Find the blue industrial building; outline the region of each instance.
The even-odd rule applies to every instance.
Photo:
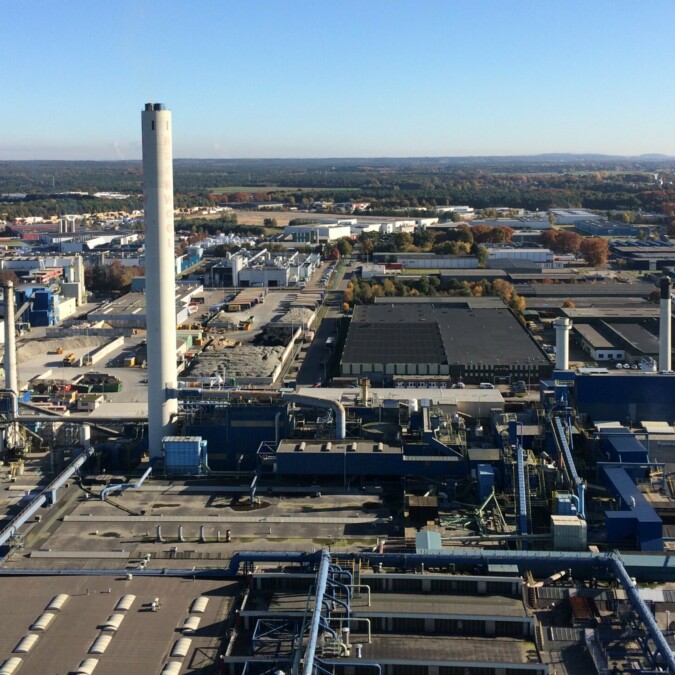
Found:
[[[31,326],[51,326],[56,324],[58,319],[58,313],[59,295],[50,288],[42,286],[38,286],[26,284],[20,286],[15,289],[15,302],[17,309],[17,319],[24,320],[23,317],[26,317]],[[24,306],[28,303],[28,307]]]
[[[674,416],[673,405],[675,398],[675,373],[650,373],[610,371],[602,372],[576,373],[572,375],[574,380],[574,399],[576,409],[588,417],[590,422],[613,421],[634,423],[641,420],[657,420],[672,421]]]
[[[190,407],[190,412],[183,431],[188,436],[198,436],[207,442],[208,452],[208,468],[212,471],[245,471],[250,472],[256,470],[256,454],[261,444],[266,443],[274,444],[291,434],[293,422],[289,415],[288,403],[262,404],[247,405],[233,401],[226,404],[222,402],[199,402]]]
[[[606,511],[605,518],[608,543],[615,546],[623,546],[644,551],[663,551],[663,524],[661,519],[653,508],[647,501],[624,468],[617,467],[601,467],[600,475],[609,492],[616,500],[619,506],[619,511]]]

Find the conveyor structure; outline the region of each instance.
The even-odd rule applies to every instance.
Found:
[[[585,484],[579,475],[575,466],[570,445],[565,428],[572,428],[568,420],[563,427],[563,421],[560,415],[553,415],[549,418],[552,431],[558,451],[562,457],[567,474],[579,501],[578,510],[579,517],[585,518]]]

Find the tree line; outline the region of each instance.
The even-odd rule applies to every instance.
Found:
[[[490,282],[484,279],[476,282],[460,281],[454,278],[442,279],[436,276],[421,275],[417,280],[402,280],[396,277],[380,279],[363,279],[355,276],[349,281],[343,295],[343,308],[347,310],[357,304],[372,304],[379,297],[446,297],[450,296],[469,297],[496,296],[501,297],[504,301],[516,314],[521,315],[526,308],[525,299],[518,294],[511,283],[501,279]]]

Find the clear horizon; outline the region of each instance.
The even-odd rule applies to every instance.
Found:
[[[4,104],[0,138],[0,160],[140,160],[140,112],[145,101],[164,102],[174,113],[174,156],[187,159],[302,159],[532,156],[542,154],[675,155],[675,137],[667,132],[675,107],[675,91],[665,78],[675,60],[675,45],[670,34],[675,18],[675,2],[655,0],[645,4],[573,0],[558,4],[529,0],[505,3],[498,0],[348,1],[323,5],[309,0],[255,0],[239,4],[206,0],[193,4],[156,0],[124,0],[114,3],[75,1],[67,3],[10,0],[4,8],[7,30],[0,47]]]

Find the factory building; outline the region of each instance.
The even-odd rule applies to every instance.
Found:
[[[638,235],[641,229],[637,226],[623,223],[611,222],[604,219],[587,219],[575,222],[575,227],[580,233],[590,236],[603,236],[634,237]]]
[[[626,268],[632,270],[653,271],[662,270],[675,264],[675,246],[668,240],[660,240],[658,241],[616,241],[611,244],[611,249],[614,256],[623,262]]]
[[[325,223],[314,223],[298,225],[289,225],[284,228],[284,235],[291,238],[292,242],[312,244],[322,244],[351,236],[352,220],[338,220]]]
[[[400,302],[387,298],[385,302],[355,307],[341,359],[341,376],[366,376],[379,385],[392,383],[395,376],[410,376],[431,375],[448,376],[453,382],[480,383],[509,382],[513,379],[537,381],[551,373],[549,360],[502,301],[494,298],[478,299],[445,303],[443,299],[433,298],[434,302]]]
[[[208,272],[211,287],[262,287],[283,287],[296,285],[310,279],[321,262],[320,254],[305,254],[295,251],[287,253],[272,253],[264,249],[254,253],[246,251],[240,251],[234,254],[229,254],[224,258],[212,265]]]
[[[132,292],[105,304],[88,314],[88,320],[92,322],[101,321],[115,327],[145,329],[148,325],[148,308],[150,304],[149,293],[145,292]],[[172,322],[177,325],[186,321],[189,315],[189,304],[193,297],[203,292],[203,287],[199,284],[181,284],[174,284],[175,292],[171,303],[174,308],[175,316]],[[146,283],[139,283],[141,287]]]

